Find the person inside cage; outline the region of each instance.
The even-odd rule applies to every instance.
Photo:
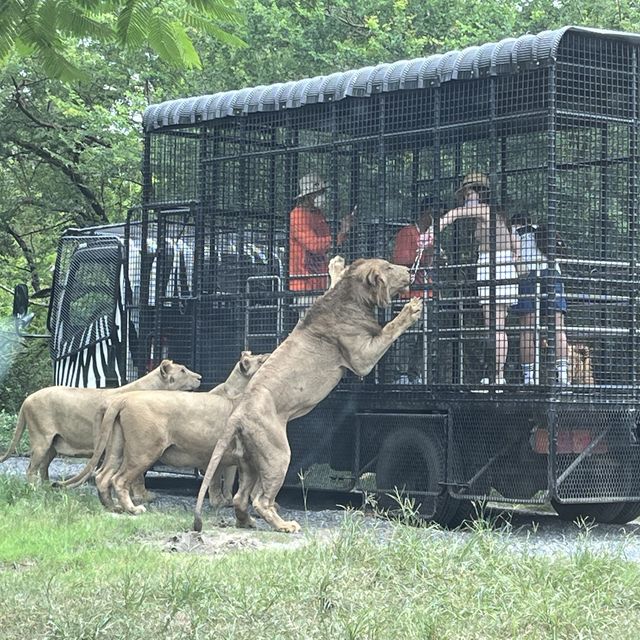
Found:
[[[324,210],[327,194],[327,184],[321,176],[311,173],[299,179],[299,192],[295,198],[295,205],[290,214],[289,271],[289,290],[302,294],[296,298],[296,303],[303,311],[320,295],[328,288],[328,252],[331,248],[333,241],[330,227],[325,216]],[[336,239],[336,247],[341,247],[345,242],[354,220],[355,210],[342,218]]]
[[[434,250],[433,211],[440,208],[436,198],[429,195],[421,199],[415,221],[401,228],[395,237],[391,262],[411,268],[413,281],[410,292],[400,294],[400,298],[417,297],[432,298],[430,270],[433,264]],[[397,342],[394,365],[395,373],[394,384],[422,384],[422,373],[424,366],[424,342],[423,331],[416,333],[408,333],[400,337]]]
[[[488,176],[482,173],[474,172],[464,176],[461,185],[456,191],[456,196],[459,206],[446,213],[440,220],[440,231],[459,219],[476,219],[475,238],[478,252],[477,273],[479,303],[482,307],[485,327],[491,327],[491,287],[489,283],[491,276],[491,250],[492,240],[491,235],[490,184]],[[504,370],[508,349],[508,339],[505,328],[509,308],[518,301],[518,290],[516,265],[519,253],[518,237],[512,234],[509,222],[504,211],[496,208],[495,215],[495,360],[494,379],[496,384],[506,384]],[[488,376],[480,380],[484,385],[492,382]]]
[[[544,252],[549,245],[549,234],[546,224],[533,225],[527,216],[513,216],[512,226],[520,241],[520,258],[518,263],[519,281],[519,300],[512,308],[520,317],[520,354],[524,385],[536,384],[539,380],[539,374],[536,370],[536,352],[539,347],[536,343],[537,323],[544,323],[553,311],[555,315],[555,334],[556,378],[559,385],[566,386],[569,382],[568,350],[565,323],[567,304],[563,283],[560,279],[561,272],[558,263],[553,270],[549,268],[548,260]],[[554,296],[552,303],[545,294],[545,282],[552,277]],[[563,249],[564,243],[556,236],[554,241],[558,250]]]
[[[433,216],[434,210],[439,208],[437,201],[434,197],[429,195],[422,198],[415,221],[400,229],[395,238],[391,262],[398,264],[402,264],[412,269],[413,280],[410,293],[401,294],[401,297],[432,297],[432,292],[428,286],[431,281],[428,271],[432,268],[434,253],[434,243]]]

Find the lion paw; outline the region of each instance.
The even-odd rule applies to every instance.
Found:
[[[411,298],[404,306],[401,312],[402,314],[406,315],[410,323],[413,324],[421,318],[423,309],[423,300],[420,298]]]
[[[143,505],[138,505],[133,507],[133,509],[129,512],[133,515],[140,515],[146,512],[146,507]]]
[[[345,269],[345,259],[341,256],[334,256],[329,263],[328,270],[330,277],[330,284],[329,288],[333,288],[341,278]]]
[[[300,533],[301,529],[300,525],[294,520],[289,521],[283,521],[283,523],[278,529],[278,531],[288,533]]]
[[[245,517],[247,518],[240,519],[236,519],[236,527],[240,528],[251,529],[256,529],[257,527],[256,521],[250,516]]]
[[[329,268],[330,272],[333,270],[342,271],[345,267],[345,260],[342,256],[336,255],[330,260],[329,264]]]
[[[222,493],[217,494],[210,494],[209,497],[210,506],[214,508],[218,508],[229,507],[233,506],[233,502],[232,498],[228,498],[224,497]]]
[[[157,499],[157,494],[153,492],[144,490],[144,492],[137,494],[132,495],[132,500],[136,502],[151,502]]]

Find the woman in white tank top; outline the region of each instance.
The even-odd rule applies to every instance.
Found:
[[[489,178],[481,173],[472,173],[465,176],[456,194],[462,205],[449,211],[440,221],[440,230],[459,219],[476,219],[475,238],[478,250],[478,261],[477,274],[479,303],[483,311],[485,327],[490,328],[491,290],[489,283],[491,276],[491,232],[489,198]],[[508,310],[518,299],[518,288],[516,267],[519,251],[519,239],[511,233],[510,226],[502,212],[497,212],[495,224],[495,285],[495,326],[496,330],[495,343],[495,379],[483,378],[481,383],[506,384],[504,370],[508,349],[508,340],[505,327]]]

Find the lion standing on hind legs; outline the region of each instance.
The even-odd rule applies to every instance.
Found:
[[[238,527],[252,527],[256,525],[248,513],[249,497],[258,514],[275,530],[294,533],[301,529],[296,521],[284,521],[277,513],[275,499],[283,483],[290,461],[290,450],[285,429],[288,421],[308,413],[335,388],[347,369],[359,376],[367,375],[396,339],[422,316],[422,299],[411,298],[395,318],[383,327],[376,320],[375,308],[389,306],[393,297],[408,288],[410,283],[409,268],[378,259],[359,259],[341,273],[335,266],[343,259],[334,259],[329,269],[333,280],[332,287],[314,303],[305,316],[250,381],[244,394],[231,415],[225,432],[215,447],[199,492],[195,511],[194,530],[202,530],[202,505],[210,481],[227,449],[234,446],[240,472],[240,484],[233,501]]]

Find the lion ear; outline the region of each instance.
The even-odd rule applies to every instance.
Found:
[[[251,352],[243,351],[239,363],[240,371],[245,375],[249,372],[251,362],[250,361]]]
[[[163,359],[159,366],[160,373],[162,377],[167,377],[169,374],[169,367],[173,364],[172,360],[168,359]]]
[[[366,284],[371,287],[375,288],[378,284],[379,280],[381,276],[380,269],[375,265],[371,265],[367,270],[364,276]]]
[[[386,279],[378,265],[372,265],[365,274],[365,282],[372,291],[375,304],[380,307],[386,307],[392,304]]]

